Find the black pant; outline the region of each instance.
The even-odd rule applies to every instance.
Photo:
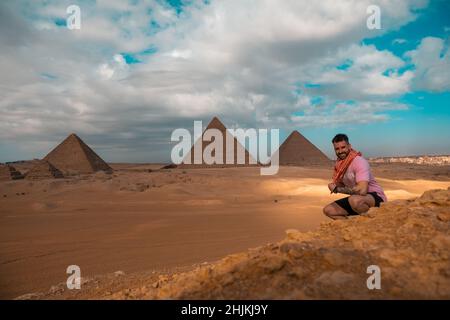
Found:
[[[335,203],[339,205],[342,208],[347,211],[348,215],[357,215],[360,213],[355,212],[351,206],[349,202],[349,196],[335,201]],[[379,207],[381,202],[383,202],[383,199],[375,192],[370,192],[366,193],[369,194],[374,198],[375,202],[375,207]]]

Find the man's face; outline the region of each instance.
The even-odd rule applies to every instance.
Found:
[[[339,142],[333,143],[334,149],[336,154],[338,158],[342,160],[346,158],[349,153],[351,149],[351,144],[350,144],[345,141],[341,141]]]

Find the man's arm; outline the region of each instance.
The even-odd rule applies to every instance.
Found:
[[[337,186],[335,190],[335,193],[340,193],[352,195],[366,195],[368,190],[368,181],[359,181],[356,186],[352,188],[346,187],[345,186],[341,187]]]
[[[368,161],[361,157],[356,157],[354,160],[353,167],[355,175],[356,185],[352,188],[345,187],[340,185],[335,188],[334,193],[342,193],[352,195],[361,195],[363,196],[367,194],[368,190],[368,186],[370,175],[370,167]]]
[[[364,196],[367,194],[368,190],[368,181],[359,181],[356,186],[352,189],[354,193],[355,194]]]
[[[342,187],[337,187],[336,186],[335,193],[340,193],[344,194],[353,195],[354,193],[353,189],[348,187],[344,187],[346,186]]]
[[[367,194],[368,190],[368,186],[370,178],[370,166],[367,160],[361,157],[358,157],[354,159],[354,165],[356,185],[353,189],[354,193],[356,194],[364,196]]]

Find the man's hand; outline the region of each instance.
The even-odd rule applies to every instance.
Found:
[[[359,181],[356,186],[352,188],[352,191],[355,193],[353,194],[363,195],[363,196],[367,194],[368,190],[368,182],[366,181]]]
[[[335,189],[336,187],[336,184],[334,183],[329,183],[328,186],[329,189],[332,194]]]

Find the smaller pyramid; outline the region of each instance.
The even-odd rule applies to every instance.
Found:
[[[99,171],[112,172],[112,168],[75,134],[70,134],[67,138],[56,147],[48,154],[43,158],[65,174],[82,173],[92,173]]]
[[[25,179],[35,180],[42,179],[47,179],[62,178],[64,177],[61,171],[54,167],[52,164],[45,160],[41,160],[27,172],[25,176]]]
[[[12,166],[8,165],[0,165],[0,180],[2,181],[13,180],[22,179],[24,178],[22,174]]]
[[[279,148],[278,152],[279,156],[279,165],[314,165],[318,164],[321,165],[330,164],[330,160],[324,153],[297,131],[293,131],[287,138]]]
[[[177,167],[184,168],[193,168],[226,167],[231,167],[255,165],[257,164],[254,159],[240,142],[228,132],[224,124],[215,116],[210,122],[203,133],[202,132],[202,137],[197,140],[192,147],[189,153],[185,157],[182,163]],[[194,164],[194,146],[200,149],[202,156],[205,149],[213,141],[203,141],[204,132],[209,129],[215,129],[219,130],[222,134],[223,139],[222,144],[224,150],[213,150],[213,156],[217,151],[217,156],[222,159],[222,164],[208,164],[204,162],[202,157],[202,163],[198,164]],[[227,164],[226,159],[228,150],[226,150],[226,143],[227,139],[233,139],[234,149],[233,160],[233,164]],[[238,164],[238,153],[244,153],[244,164]],[[186,163],[188,159],[190,159],[190,163]]]

